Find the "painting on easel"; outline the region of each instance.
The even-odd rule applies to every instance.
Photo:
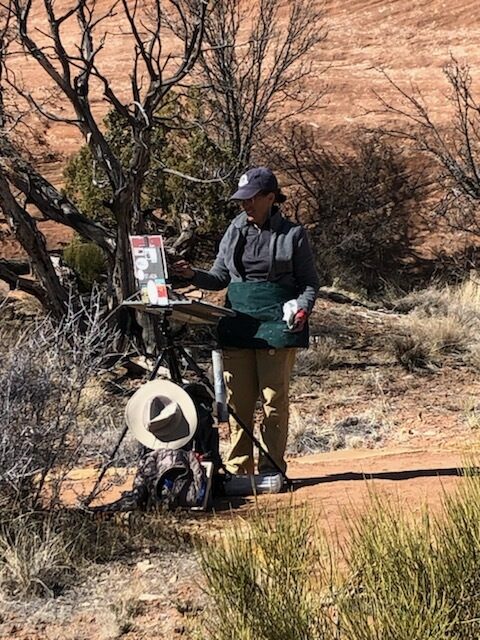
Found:
[[[134,268],[135,277],[139,286],[142,301],[146,304],[158,305],[163,306],[168,305],[168,294],[166,282],[168,276],[163,239],[161,235],[148,235],[144,236],[130,236],[130,243]]]

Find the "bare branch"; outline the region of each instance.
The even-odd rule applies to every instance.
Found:
[[[42,287],[48,295],[48,306],[57,316],[61,317],[65,311],[66,293],[59,280],[49,256],[46,247],[45,239],[38,229],[36,223],[14,198],[4,174],[0,169],[0,207],[6,216],[9,226],[24,249],[31,259],[33,267]]]
[[[289,6],[289,14],[285,30],[279,28],[279,0],[260,0],[259,5],[240,8],[239,3],[234,0],[218,0],[213,6],[207,17],[205,28],[205,45],[199,59],[203,84],[208,87],[203,96],[217,122],[217,137],[231,140],[241,168],[248,165],[255,138],[265,126],[271,126],[283,116],[276,113],[276,106],[287,99],[292,101],[292,112],[304,112],[318,104],[318,100],[311,101],[303,90],[303,82],[311,72],[311,65],[304,60],[307,55],[326,38],[326,32],[323,26],[323,15],[311,0],[294,0]],[[239,42],[240,24],[252,24],[250,33]]]
[[[138,6],[138,0],[134,0],[132,10],[130,10],[127,0],[121,0],[125,14],[129,22],[131,30],[135,40],[138,52],[142,58],[152,81],[158,80],[158,71],[155,71],[153,64],[151,53],[155,41],[159,36],[160,25],[157,21],[157,30],[154,31],[150,42],[145,46],[137,27],[136,17]]]
[[[384,76],[400,98],[401,105],[393,104],[380,97],[380,102],[383,112],[393,116],[401,122],[393,127],[385,129],[385,133],[408,141],[418,150],[426,154],[435,161],[437,168],[435,179],[440,200],[434,208],[434,212],[445,220],[450,227],[454,230],[478,234],[480,227],[480,113],[472,88],[472,80],[468,65],[462,65],[452,57],[449,64],[445,66],[444,72],[450,87],[450,94],[448,98],[453,114],[450,126],[439,126],[432,118],[420,94],[414,88],[409,92],[398,85],[383,71]],[[402,126],[401,121],[409,123],[408,127]]]
[[[223,183],[231,176],[232,172],[224,176],[210,179],[201,179],[170,168],[162,165],[162,172],[179,177],[191,182],[208,185],[207,184]]]
[[[86,238],[96,243],[110,254],[114,250],[115,244],[113,235],[101,225],[82,215],[68,198],[61,194],[58,190],[30,165],[19,157],[11,145],[3,140],[0,159],[0,169],[15,187],[48,218],[72,228]]]
[[[44,307],[48,308],[49,302],[47,293],[43,287],[36,281],[32,279],[19,276],[16,272],[14,265],[5,260],[0,259],[0,279],[8,284],[11,289],[18,289],[32,295],[40,301]]]

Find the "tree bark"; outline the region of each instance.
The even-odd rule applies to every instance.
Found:
[[[0,159],[0,170],[3,170],[10,183],[22,192],[28,200],[40,210],[44,216],[56,222],[66,225],[73,229],[83,237],[95,243],[109,254],[114,252],[115,242],[113,233],[100,224],[81,214],[72,202],[58,190],[29,164],[22,159],[10,148],[10,153]]]
[[[19,289],[37,298],[44,307],[48,308],[48,296],[46,292],[37,281],[20,276],[17,272],[12,269],[8,261],[0,260],[0,279],[7,283],[11,289]]]
[[[9,225],[18,240],[31,259],[33,268],[40,282],[41,290],[45,292],[46,297],[39,298],[44,306],[58,317],[63,317],[68,299],[67,292],[60,282],[46,248],[45,238],[38,229],[34,219],[17,202],[11,192],[9,184],[0,169],[0,206],[6,217]]]

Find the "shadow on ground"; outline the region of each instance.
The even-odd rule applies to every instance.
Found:
[[[368,473],[349,472],[326,475],[324,476],[292,479],[293,491],[301,488],[320,484],[344,481],[386,480],[397,481],[401,481],[419,478],[435,477],[454,476],[458,477],[467,475],[467,470],[460,468],[445,468],[441,469],[422,469]]]

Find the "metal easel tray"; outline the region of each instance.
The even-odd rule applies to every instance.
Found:
[[[192,324],[206,324],[215,325],[223,317],[231,317],[235,316],[235,312],[229,309],[209,303],[197,300],[189,299],[173,300],[169,301],[168,305],[153,305],[140,302],[124,302],[122,305],[136,310],[155,315],[161,315],[168,314],[171,319],[180,322]]]

